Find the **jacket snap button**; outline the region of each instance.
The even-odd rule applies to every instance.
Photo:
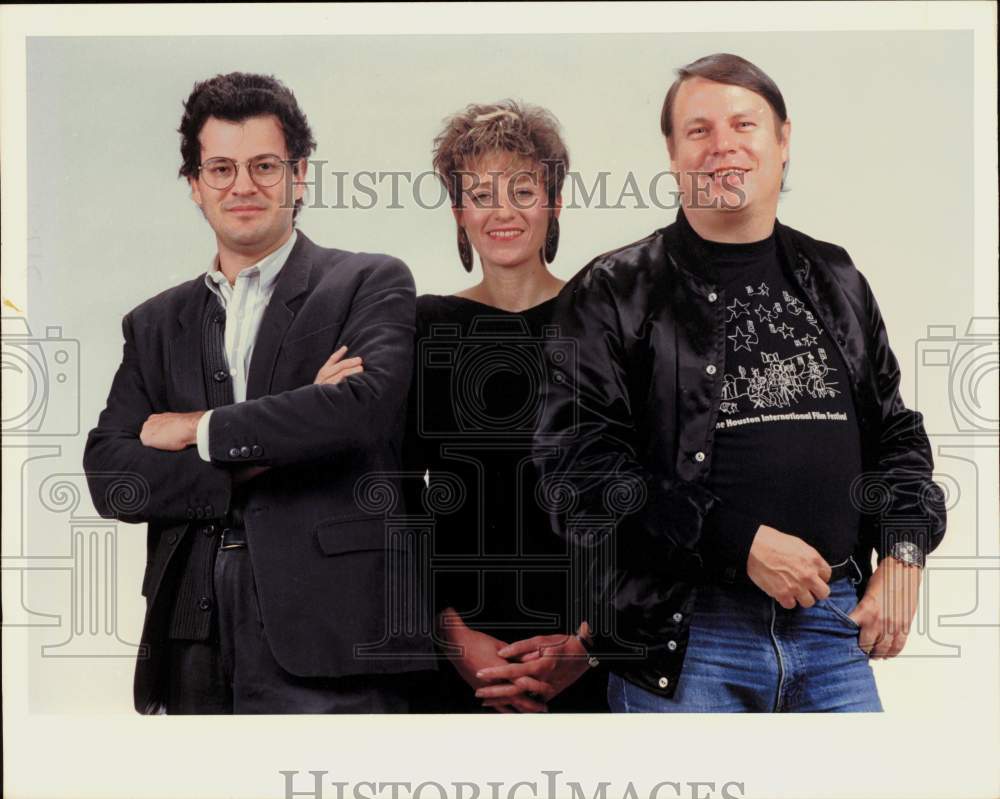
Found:
[[[713,292],[712,292],[708,294],[707,298],[710,303],[714,303],[718,298],[718,297],[717,293]]]
[[[700,463],[704,461],[706,457],[704,452],[700,451],[696,453],[694,457],[696,461]]]
[[[667,677],[660,677],[658,681],[658,686],[661,688],[667,688],[669,684],[669,681]]]
[[[675,651],[677,648],[677,644],[675,641],[671,640],[667,642],[667,648],[671,651]]]
[[[715,365],[710,364],[706,366],[705,370],[707,374],[712,375],[716,374],[717,369]]]
[[[678,623],[682,621],[682,614],[678,612],[673,614],[672,618],[674,622]]]

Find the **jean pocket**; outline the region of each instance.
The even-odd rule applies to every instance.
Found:
[[[860,631],[861,627],[847,612],[840,608],[832,598],[827,598],[817,603],[829,610],[843,622],[856,632]]]

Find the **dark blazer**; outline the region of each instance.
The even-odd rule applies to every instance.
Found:
[[[144,447],[137,436],[150,413],[199,411],[208,408],[202,364],[202,313],[212,297],[201,276],[161,293],[132,310],[123,320],[124,353],[106,405],[87,441],[83,460],[93,501],[100,515],[148,525],[147,562],[142,591],[148,603],[134,685],[136,710],[154,713],[161,701],[172,584],[166,576],[181,541],[227,513],[233,499],[233,469],[268,465],[271,469],[245,486],[244,520],[266,634],[279,664],[290,673],[303,677],[406,672],[430,667],[431,647],[420,586],[407,578],[415,566],[391,517],[404,514],[399,498],[399,444],[412,362],[415,292],[409,269],[393,257],[320,248],[301,233],[279,275],[257,337],[249,371],[246,401],[215,409],[209,426],[211,463],[202,460],[193,446],[175,454]],[[318,369],[341,344],[364,359],[364,372],[335,385],[312,385]]]

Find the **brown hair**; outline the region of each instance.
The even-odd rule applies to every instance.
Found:
[[[551,205],[561,191],[569,165],[569,155],[561,135],[559,121],[546,109],[508,99],[492,104],[473,104],[446,119],[443,131],[434,139],[433,166],[448,192],[454,206],[461,207],[461,173],[472,168],[479,159],[494,152],[508,153],[542,167],[548,200]]]
[[[672,113],[676,95],[682,83],[691,78],[698,77],[724,84],[739,86],[761,95],[769,104],[774,114],[776,131],[780,139],[782,125],[787,119],[787,112],[783,96],[774,81],[762,70],[754,64],[736,55],[725,53],[718,53],[703,57],[677,70],[677,78],[668,90],[662,108],[660,122],[661,130],[670,146],[673,130]]]

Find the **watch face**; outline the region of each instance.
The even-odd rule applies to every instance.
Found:
[[[891,553],[894,558],[910,565],[923,566],[924,562],[923,552],[912,542],[898,542],[893,547]]]

